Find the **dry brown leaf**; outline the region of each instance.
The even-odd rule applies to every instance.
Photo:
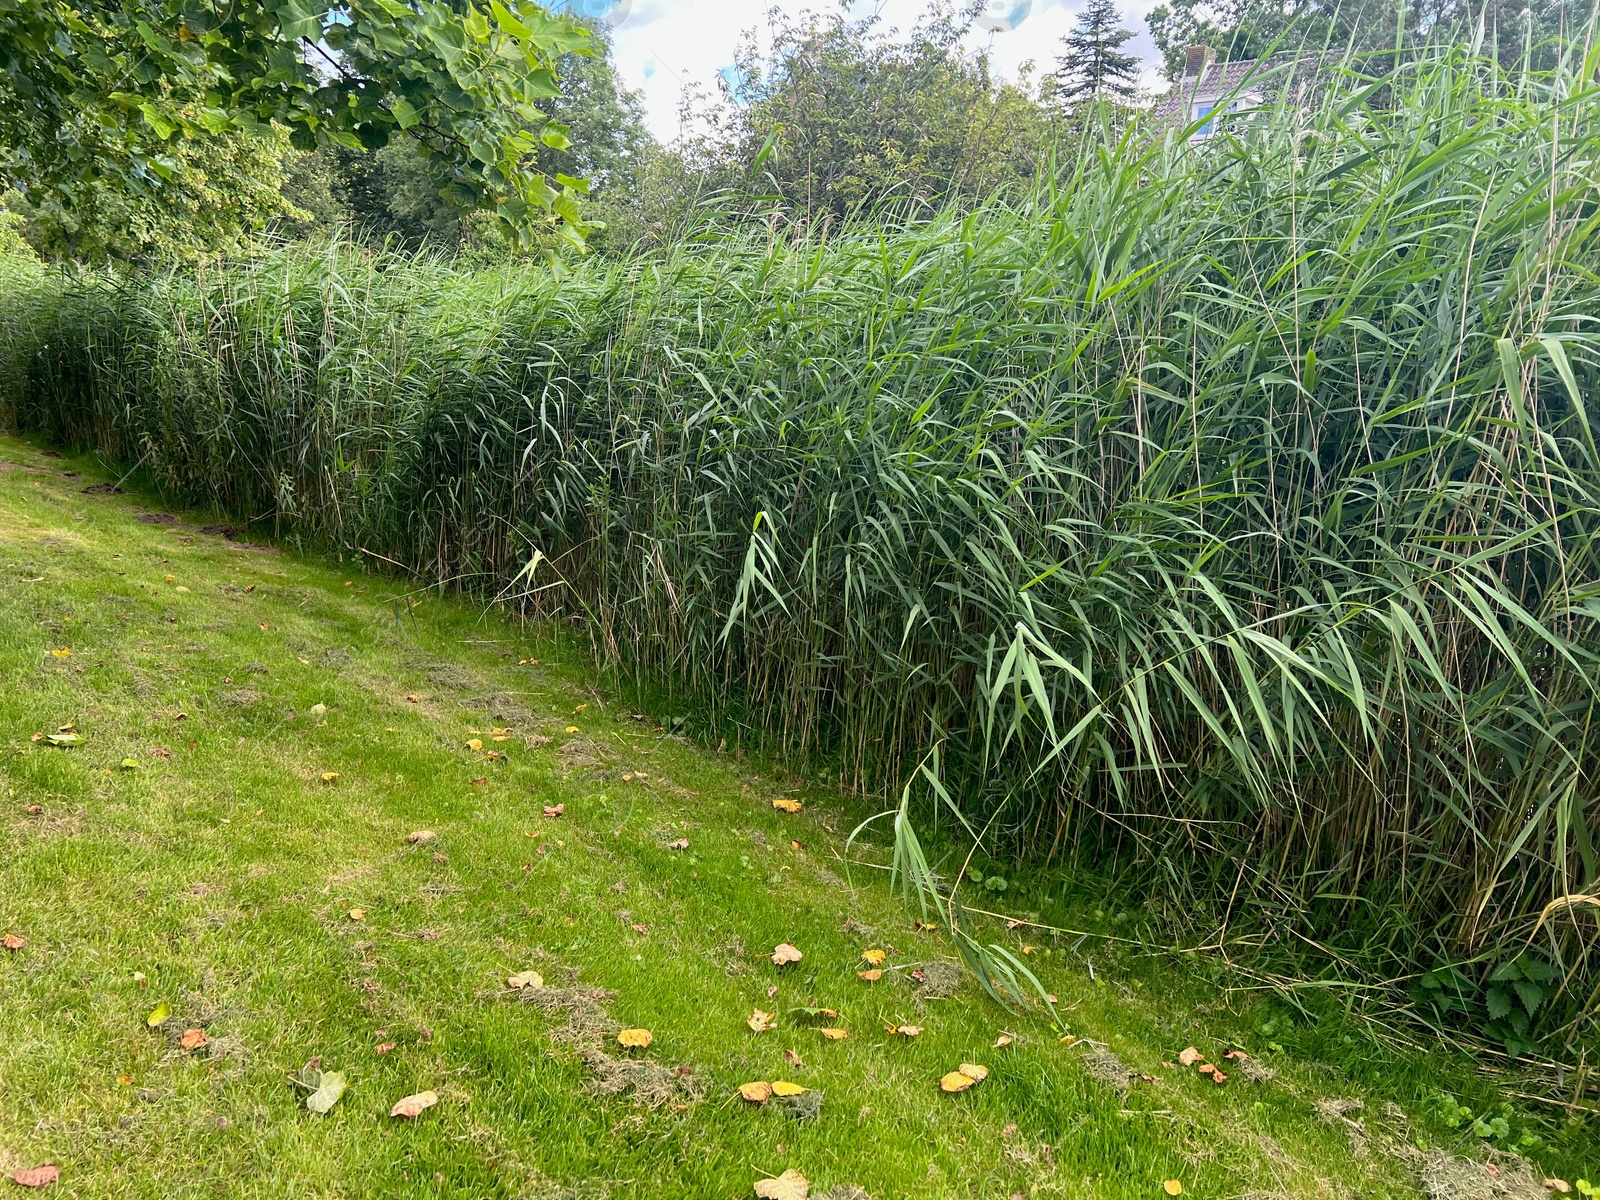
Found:
[[[1176,1196],[1181,1195],[1183,1190],[1181,1182],[1176,1179],[1169,1179],[1163,1182],[1163,1189],[1168,1196]]]
[[[1225,1073],[1218,1069],[1213,1069],[1210,1074],[1213,1082],[1220,1085],[1226,1082],[1229,1077]]]
[[[787,1169],[779,1177],[757,1181],[754,1185],[755,1195],[763,1200],[806,1200],[809,1195],[809,1180],[795,1169]]]
[[[667,844],[668,850],[686,850],[690,844],[688,838],[680,838]]]
[[[438,1103],[439,1096],[430,1089],[406,1097],[397,1102],[391,1109],[390,1116],[409,1119],[417,1117],[424,1111]]]
[[[800,812],[803,808],[803,803],[796,800],[780,797],[772,800],[772,806],[776,810],[791,814]]]
[[[405,695],[406,701],[413,704],[420,704],[420,695],[413,693]]]
[[[394,1050],[397,1044],[392,1042],[382,1042],[374,1047],[374,1053],[380,1056],[385,1055]]]
[[[831,1040],[845,1040],[848,1036],[848,1031],[841,1028],[831,1027],[824,1027],[820,1031],[824,1038]]]
[[[977,1081],[971,1077],[959,1071],[952,1071],[940,1078],[940,1088],[947,1093],[959,1093],[971,1088]]]
[[[487,781],[487,777],[476,777],[470,781],[473,786],[480,786],[485,785]]]
[[[348,914],[351,921],[360,922],[364,920],[366,913],[364,909],[360,908],[352,908]]]
[[[803,953],[790,943],[782,943],[776,946],[771,956],[771,960],[776,966],[799,961],[803,958]]]
[[[412,844],[418,844],[433,840],[437,836],[435,832],[427,829],[415,831],[407,835],[407,841]]]
[[[1008,1033],[1002,1033],[997,1038],[994,1044],[996,1048],[1008,1046],[1014,1042],[1014,1036]]]
[[[786,1048],[783,1052],[785,1060],[791,1065],[804,1066],[802,1058],[796,1051]]]
[[[205,1046],[209,1040],[206,1035],[200,1028],[191,1028],[184,1031],[179,1040],[180,1047],[185,1050],[193,1050]]]
[[[548,818],[558,818],[564,815],[564,803],[559,803],[553,806],[542,806],[544,816]]]
[[[774,1093],[773,1085],[765,1081],[755,1081],[740,1084],[738,1090],[743,1099],[758,1104],[764,1104]]]
[[[23,936],[14,934],[7,934],[0,942],[6,949],[16,951],[24,948],[29,944],[27,938]]]
[[[617,1037],[618,1044],[628,1048],[647,1048],[653,1042],[653,1035],[650,1030],[642,1028],[621,1030]]]
[[[1547,1189],[1563,1194],[1571,1193],[1571,1185],[1566,1181],[1562,1179],[1554,1177],[1543,1179],[1543,1186]]]
[[[1203,1057],[1194,1046],[1190,1046],[1181,1051],[1178,1057],[1178,1062],[1184,1066],[1191,1066],[1203,1060]]]
[[[804,1086],[788,1081],[779,1080],[771,1082],[771,1094],[781,1097],[788,1097],[802,1094],[807,1090]]]
[[[11,1173],[10,1177],[13,1182],[21,1186],[32,1188],[41,1188],[58,1181],[60,1173],[59,1168],[51,1163],[32,1168],[19,1169]]]
[[[881,968],[873,968],[873,969],[858,971],[858,977],[868,982],[877,982],[883,977],[883,971]]]
[[[885,1026],[885,1031],[892,1035],[900,1035],[909,1038],[915,1038],[923,1031],[923,1027],[912,1025]]]
[[[976,1082],[980,1082],[987,1078],[989,1072],[987,1067],[977,1064],[963,1063],[957,1068],[960,1072],[970,1077]]]
[[[1198,1074],[1207,1075],[1214,1073],[1218,1069],[1212,1064],[1203,1062],[1196,1067]]]
[[[631,925],[632,931],[642,934],[648,934],[648,926],[641,923],[635,923]]]
[[[774,1019],[775,1013],[756,1009],[747,1020],[747,1025],[755,1032],[763,1032],[775,1028]]]
[[[508,976],[506,981],[507,987],[513,989],[536,988],[542,988],[544,984],[543,977],[537,972],[530,969]]]

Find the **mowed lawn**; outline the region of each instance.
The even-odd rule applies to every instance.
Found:
[[[1254,1045],[1256,1071],[1226,1059],[1226,1085],[1173,1063],[1189,1044],[1216,1061],[1250,1026],[1164,959],[1113,961],[1097,946],[994,928],[992,937],[1031,955],[1077,1041],[1068,1043],[1041,1013],[1008,1013],[957,972],[943,931],[917,931],[887,884],[882,833],[848,872],[840,856],[858,809],[770,768],[694,746],[593,686],[577,641],[541,637],[496,613],[330,560],[309,559],[136,494],[84,493],[109,476],[21,441],[0,439],[0,933],[27,944],[0,953],[0,1169],[59,1166],[59,1196],[741,1197],[788,1168],[809,1178],[813,1197],[1167,1196],[1173,1180],[1196,1197],[1415,1195],[1418,1145],[1427,1121],[1367,1094],[1360,1136],[1316,1102],[1362,1096],[1338,1069]],[[289,1077],[311,1059],[349,1084],[327,1115],[314,1115]],[[739,1097],[740,1083],[777,1080],[803,1085],[801,1097],[758,1105]],[[966,1062],[988,1067],[987,1079],[956,1095],[940,1091],[940,1077]],[[396,1100],[428,1090],[439,1102],[411,1120],[389,1115]],[[863,980],[867,950],[885,951],[881,980]],[[622,1029],[651,1030],[647,1049],[620,1047]],[[546,985],[513,991],[507,977],[530,970]],[[774,966],[777,944],[797,946],[801,961]]]

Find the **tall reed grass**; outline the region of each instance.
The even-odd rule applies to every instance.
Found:
[[[1398,964],[1514,958],[1535,931],[1587,1012],[1596,1006],[1587,947],[1595,909],[1600,663],[1600,459],[1592,426],[1600,365],[1600,53],[1579,44],[1548,74],[1504,73],[1471,46],[1440,46],[1384,71],[1345,63],[1202,143],[1147,128],[1103,136],[1023,198],[809,240],[718,227],[660,256],[549,269],[459,267],[339,245],[299,246],[192,275],[12,284],[0,306],[3,400],[18,425],[144,468],[169,487],[444,582],[582,618],[603,661],[759,731],[784,751],[840,765],[847,783],[894,796],[934,746],[952,803],[1015,848],[1066,861],[1116,862],[1214,926],[1295,924],[1312,912],[1400,914],[1386,950]]]

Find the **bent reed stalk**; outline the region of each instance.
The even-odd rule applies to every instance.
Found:
[[[534,611],[581,613],[602,661],[760,731],[778,751],[840,765],[846,784],[893,796],[937,744],[945,788],[976,827],[992,820],[1007,845],[1045,858],[1119,863],[1174,904],[1275,923],[1370,903],[1405,917],[1388,965],[1515,957],[1546,906],[1596,890],[1597,687],[1600,683],[1600,461],[1590,420],[1600,376],[1600,115],[1596,52],[1578,45],[1549,74],[1505,73],[1471,47],[1434,47],[1385,72],[1347,61],[1201,143],[1148,127],[1097,136],[1027,197],[816,238],[717,228],[660,256],[548,269],[461,266],[341,245],[294,246],[194,274],[119,280],[10,277],[0,387],[16,424],[148,469],[163,486],[461,587],[515,593]],[[1590,1010],[1592,906],[1567,901],[1538,934]]]

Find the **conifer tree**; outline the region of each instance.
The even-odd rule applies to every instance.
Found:
[[[1134,32],[1121,26],[1121,15],[1112,0],[1089,0],[1088,6],[1080,16],[1077,28],[1063,39],[1064,53],[1059,59],[1054,78],[1056,83],[1055,98],[1063,107],[1075,108],[1090,100],[1130,101],[1136,96],[1139,59],[1121,48]]]

